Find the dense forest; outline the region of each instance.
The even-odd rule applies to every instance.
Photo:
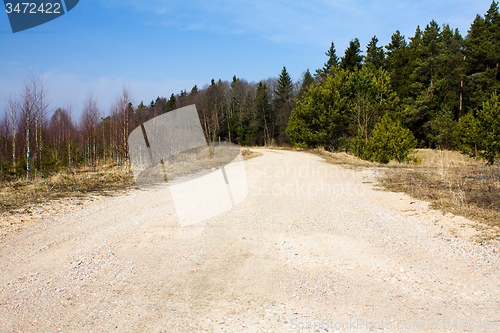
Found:
[[[159,98],[147,104],[132,105],[129,91],[125,88],[108,112],[103,112],[92,95],[87,96],[80,119],[74,119],[72,108],[49,106],[45,82],[33,73],[28,76],[20,95],[10,98],[0,119],[0,179],[43,176],[61,169],[85,165],[92,168],[111,162],[126,166],[128,159],[127,139],[130,132],[145,121],[180,107],[195,104],[208,141],[228,141],[242,145],[292,145],[300,147],[323,147],[330,151],[347,150],[362,158],[385,162],[390,159],[405,160],[412,147],[424,147],[460,150],[473,156],[480,156],[492,162],[500,156],[500,104],[496,92],[500,86],[500,16],[498,3],[493,1],[485,15],[477,15],[465,37],[458,30],[432,21],[423,28],[417,27],[414,36],[407,38],[396,30],[387,46],[380,46],[375,35],[363,51],[357,37],[351,41],[343,56],[338,57],[333,41],[326,53],[326,64],[312,73],[308,70],[294,83],[284,66],[279,76],[253,84],[235,76],[231,81],[213,80],[205,86]],[[391,156],[380,152],[392,147],[396,149]]]

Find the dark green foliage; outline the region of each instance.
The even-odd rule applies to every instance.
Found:
[[[172,94],[170,98],[166,104],[165,111],[166,112],[171,111],[176,109],[177,105],[177,100],[174,94]]]
[[[277,142],[280,144],[287,143],[289,138],[286,135],[286,130],[290,116],[293,105],[293,87],[292,80],[287,72],[284,66],[278,80],[278,85],[275,93],[274,108],[276,135]]]
[[[500,99],[497,93],[493,93],[488,101],[484,102],[482,108],[477,111],[477,117],[473,117],[470,113],[461,119],[455,132],[459,147],[462,152],[474,157],[481,157],[492,163],[500,157]]]
[[[409,66],[412,70],[411,75],[411,88],[408,95],[404,100],[405,108],[404,122],[421,142],[426,146],[433,146],[437,145],[447,148],[451,148],[453,143],[449,140],[450,134],[443,134],[443,129],[435,124],[443,123],[442,110],[446,110],[447,119],[446,123],[452,125],[463,113],[463,83],[464,77],[463,40],[458,31],[452,31],[448,25],[444,25],[442,30],[436,22],[432,21],[425,29],[423,33],[418,28],[409,46]]]
[[[314,84],[314,79],[310,73],[309,69],[307,69],[303,76],[301,85],[297,98],[301,101],[309,89],[312,84]]]
[[[254,105],[254,111],[250,126],[249,140],[251,145],[271,145],[272,141],[274,137],[273,116],[267,89],[267,85],[260,82],[256,93]]]
[[[478,121],[472,114],[473,113],[469,113],[461,118],[456,127],[454,133],[454,138],[457,145],[460,151],[464,154],[468,155],[472,157],[477,157],[477,152],[479,144],[479,137],[480,125]]]
[[[445,107],[441,110],[433,120],[429,122],[433,134],[432,139],[432,143],[438,147],[442,149],[449,149],[455,146],[453,139],[453,134],[456,126],[456,122],[454,118],[454,115],[451,109]]]
[[[400,99],[404,99],[409,95],[410,85],[411,84],[409,76],[410,71],[409,64],[410,60],[409,56],[409,52],[405,38],[405,36],[400,34],[398,29],[391,37],[391,42],[385,47],[387,51],[386,56],[385,66],[391,77],[390,79],[393,90],[397,93]]]
[[[339,145],[338,139],[345,135],[348,128],[348,103],[352,93],[352,81],[350,72],[336,67],[326,79],[324,83],[311,86],[307,94],[302,101],[298,101],[297,106],[292,112],[286,132],[293,145],[299,147],[315,147],[322,146],[328,149],[336,149]]]
[[[467,80],[466,88],[467,102],[470,108],[477,109],[481,107],[483,102],[487,100],[492,93],[500,90],[500,75],[499,71],[500,55],[500,17],[498,3],[493,1],[489,9],[484,17],[477,15],[469,30],[468,35],[464,42],[465,46],[464,52],[466,56],[465,61]]]
[[[317,70],[316,72],[316,76],[319,81],[321,81],[325,79],[330,73],[332,69],[339,66],[339,59],[337,55],[336,56],[336,51],[334,43],[332,42],[330,47],[329,50],[324,54],[328,56],[328,61],[325,63],[323,68]]]
[[[392,160],[400,162],[407,162],[411,160],[409,156],[416,147],[416,141],[410,130],[401,126],[400,123],[395,122],[390,118],[388,114],[385,114],[380,122],[373,131],[373,135],[366,145],[366,157],[375,162],[386,163]]]
[[[367,145],[366,134],[364,130],[365,129],[360,129],[357,134],[355,138],[352,140],[351,145],[351,152],[356,156],[362,159],[368,159],[366,153],[366,143]]]
[[[377,69],[384,66],[385,54],[382,47],[377,46],[378,41],[379,41],[377,37],[375,35],[367,46],[367,50],[365,60],[365,66],[371,67],[373,69]]]
[[[341,60],[340,67],[346,70],[350,70],[351,71],[355,69],[360,69],[362,65],[363,57],[361,54],[362,52],[360,48],[360,43],[357,37],[354,40],[350,41],[349,47],[346,49],[344,57]]]

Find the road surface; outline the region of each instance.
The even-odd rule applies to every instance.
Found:
[[[28,227],[4,237],[0,243],[0,332],[349,332],[468,331],[500,331],[499,252],[497,243],[482,247],[469,238],[465,219],[455,218],[427,209],[425,204],[401,194],[380,191],[374,187],[374,170],[352,169],[326,163],[319,157],[301,152],[265,150],[263,156],[246,161],[249,190],[248,197],[231,211],[195,225],[180,227],[168,188],[147,191],[137,190],[111,197],[106,197],[42,217]]]

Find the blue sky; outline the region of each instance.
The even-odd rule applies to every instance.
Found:
[[[179,1],[175,0],[80,0],[79,4],[70,12],[55,20],[24,32],[12,34],[6,13],[0,13],[0,114],[5,108],[7,97],[18,95],[27,74],[31,71],[43,76],[50,90],[51,109],[72,104],[76,115],[80,112],[84,100],[90,92],[97,98],[102,114],[107,116],[111,105],[125,85],[130,91],[135,105],[143,100],[147,103],[159,96],[167,96],[185,89],[189,91],[195,84],[201,87],[214,79],[230,80],[235,75],[251,82],[278,76],[284,65],[295,82],[308,67],[313,72],[327,60],[324,54],[333,40],[341,57],[351,38],[359,37],[363,51],[373,35],[378,36],[380,45],[387,45],[392,34],[398,29],[407,37],[412,37],[418,24],[422,29],[433,19],[441,25],[447,23],[465,36],[476,14],[485,14],[492,0],[443,0],[439,1],[315,0],[308,1],[252,0]]]

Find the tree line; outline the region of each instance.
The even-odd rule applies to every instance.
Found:
[[[90,93],[85,100],[79,117],[75,119],[73,106],[59,107],[51,112],[48,98],[47,83],[33,73],[29,73],[19,96],[9,98],[3,116],[0,120],[0,179],[12,179],[16,177],[25,177],[30,178],[49,175],[62,169],[68,169],[84,166],[93,169],[111,163],[128,167],[128,136],[134,129],[150,119],[175,109],[192,104],[196,105],[203,130],[208,142],[229,141],[244,145],[280,145],[290,142],[285,132],[292,108],[296,87],[284,67],[280,79],[272,78],[256,83],[250,83],[234,76],[231,82],[219,80],[214,80],[200,89],[195,85],[189,93],[185,90],[168,98],[160,97],[146,105],[143,101],[137,107],[132,104],[130,92],[125,87],[106,114],[99,108],[97,99]]]
[[[329,150],[349,150],[360,157],[383,162],[393,159],[407,161],[407,152],[416,147],[458,149],[473,156],[481,156],[491,162],[498,158],[500,143],[500,107],[496,93],[500,85],[500,17],[498,3],[493,1],[487,13],[476,17],[464,38],[457,29],[431,21],[422,31],[418,26],[413,37],[407,38],[396,30],[387,46],[381,46],[375,35],[362,53],[359,39],[352,39],[342,57],[338,57],[333,41],[326,53],[327,62],[313,73],[308,70],[294,83],[284,66],[279,76],[255,83],[234,76],[231,81],[214,80],[201,88],[197,87],[151,101],[134,106],[129,91],[124,88],[109,111],[103,112],[92,94],[87,95],[80,117],[75,120],[73,106],[50,108],[46,83],[33,73],[29,75],[19,95],[9,98],[0,121],[0,178],[44,176],[62,169],[85,165],[92,169],[109,162],[128,166],[128,135],[136,127],[154,117],[184,106],[195,104],[207,141],[227,141],[242,145],[292,145],[302,147],[324,147]]]
[[[492,163],[499,155],[500,135],[499,131],[500,107],[495,92],[499,89],[500,35],[500,16],[497,2],[493,1],[485,16],[477,15],[465,38],[447,24],[441,25],[432,20],[423,30],[417,26],[414,36],[407,39],[397,30],[391,37],[390,43],[384,47],[378,45],[378,40],[375,35],[366,47],[366,54],[362,55],[359,39],[352,39],[343,57],[337,57],[334,42],[326,54],[329,58],[324,67],[316,71],[314,82],[307,90],[306,97],[298,101],[290,119],[287,132],[294,145],[305,147],[323,146],[328,149],[349,149],[360,157],[382,162],[392,159],[403,160],[407,157],[394,157],[402,151],[407,152],[416,147],[458,149],[473,156],[482,156]],[[383,145],[386,157],[380,156]]]

